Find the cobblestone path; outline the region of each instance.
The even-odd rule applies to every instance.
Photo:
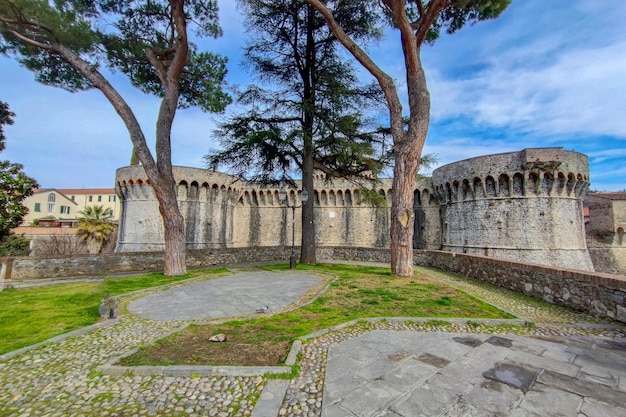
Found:
[[[80,336],[71,337],[61,342],[50,343],[0,362],[0,417],[65,416],[85,417],[198,416],[249,416],[266,382],[262,377],[176,377],[123,375],[119,377],[104,375],[96,371],[96,367],[135,348],[158,340],[183,325],[182,321],[151,321],[127,314],[120,317],[114,326],[103,327]],[[622,339],[625,335],[623,329],[598,327],[598,320],[571,310],[551,305],[491,286],[441,272],[418,268],[417,270],[476,297],[538,323],[537,327],[509,326],[494,327],[474,323],[460,324],[399,322],[389,321],[361,323],[305,341],[301,350],[300,375],[291,381],[279,412],[279,416],[321,416],[325,366],[329,347],[374,329],[405,331],[436,331],[474,333],[514,333],[532,336],[596,336]]]
[[[73,337],[58,343],[51,343],[4,361],[0,363],[0,417],[10,417],[52,416],[56,417],[79,416],[117,416],[121,417],[144,416],[237,416],[250,415],[255,402],[263,387],[263,379],[258,377],[225,377],[201,378],[150,376],[146,377],[126,375],[121,377],[103,375],[96,371],[96,367],[137,347],[158,340],[181,326],[184,322],[159,322],[144,320],[128,314],[119,318],[114,326],[101,328],[80,336]]]

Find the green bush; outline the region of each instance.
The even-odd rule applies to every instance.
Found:
[[[11,234],[6,236],[0,240],[0,256],[28,256],[30,252],[30,241],[22,235]]]

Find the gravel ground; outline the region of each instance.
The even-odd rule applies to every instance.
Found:
[[[156,322],[126,314],[120,317],[114,326],[104,327],[60,342],[50,343],[0,362],[0,417],[61,416],[139,417],[144,416],[249,416],[266,382],[264,377],[193,377],[135,376],[130,374],[117,377],[98,373],[96,367],[137,347],[156,341],[185,323],[180,321]],[[588,335],[619,338],[626,336],[622,328],[603,328],[595,318],[566,309],[537,302],[517,294],[443,273],[419,269],[438,280],[537,323],[537,327],[495,327],[479,325],[475,323],[461,324],[422,323],[386,321],[371,323],[362,323],[306,340],[301,350],[300,375],[291,381],[279,412],[279,416],[321,416],[321,409],[326,357],[330,346],[374,329],[383,329],[403,331],[426,331],[512,333],[534,336],[555,336]]]

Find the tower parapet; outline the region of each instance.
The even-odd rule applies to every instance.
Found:
[[[583,212],[583,199],[589,187],[588,159],[585,155],[560,148],[536,148],[515,152],[477,157],[446,165],[435,170],[432,177],[434,192],[441,208],[441,249],[447,251],[477,254],[583,270],[594,270],[586,248]]]
[[[583,199],[589,186],[588,161],[586,155],[557,148],[540,148],[473,158],[442,166],[434,171],[432,179],[419,179],[414,192],[414,210],[415,216],[414,247],[476,254],[575,269],[594,270],[584,240]],[[178,203],[184,219],[188,249],[292,245],[291,230],[295,232],[297,247],[302,233],[299,182],[287,192],[288,206],[279,200],[279,189],[247,182],[227,174],[199,168],[173,167]],[[368,193],[376,192],[384,204],[373,205],[359,185],[345,179],[330,179],[320,174],[315,177],[314,190],[308,190],[314,204],[316,241],[319,246],[389,247],[389,238],[392,179],[384,179],[367,185]],[[164,249],[163,224],[154,192],[141,165],[117,169],[116,187],[122,206],[117,251],[155,251]],[[295,206],[295,224],[289,208]]]
[[[243,188],[236,177],[210,170],[175,166],[173,172],[177,188],[177,198],[180,210],[185,220],[186,243],[187,249],[199,249],[232,246],[234,208],[240,200]],[[164,228],[156,197],[142,166],[128,166],[116,170],[116,191],[120,197],[122,210],[116,251],[121,252],[164,250]]]

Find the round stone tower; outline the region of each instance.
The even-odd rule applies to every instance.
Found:
[[[177,197],[180,210],[185,220],[185,230],[188,249],[200,249],[232,246],[233,236],[233,211],[241,196],[241,184],[235,177],[210,170],[184,167],[173,167],[173,172],[177,187]],[[151,251],[164,250],[164,236],[163,221],[159,211],[157,199],[142,166],[128,166],[116,170],[116,191],[121,201],[121,214],[116,252]]]
[[[433,189],[441,209],[441,249],[454,252],[477,254],[572,269],[594,270],[586,246],[583,211],[583,199],[589,186],[588,167],[588,158],[582,154],[557,148],[536,148],[515,152],[477,157],[442,166],[433,172]]]

